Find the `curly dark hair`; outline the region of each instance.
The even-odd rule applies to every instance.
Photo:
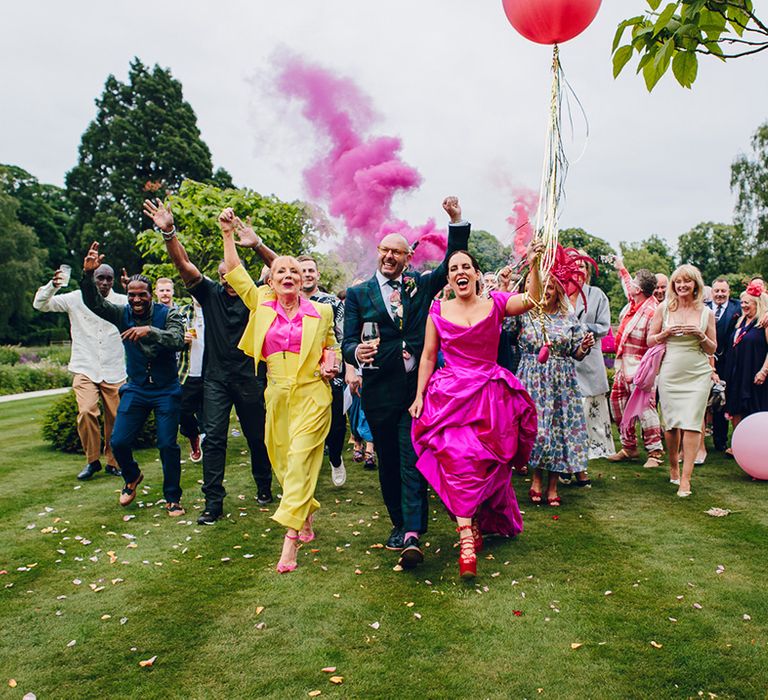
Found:
[[[656,275],[647,269],[641,268],[635,272],[635,279],[641,291],[645,297],[649,297],[653,294],[657,284]]]

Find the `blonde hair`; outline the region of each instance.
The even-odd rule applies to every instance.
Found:
[[[551,277],[546,281],[552,283],[555,291],[555,303],[553,311],[550,313],[556,313],[562,315],[566,315],[569,313],[571,305],[567,294],[563,288]],[[544,290],[543,295],[546,291],[546,283],[543,286]]]
[[[768,312],[768,294],[764,292],[757,297],[748,293],[746,290],[739,295],[741,300],[747,299],[756,301],[756,314],[755,318],[759,320]],[[742,313],[737,323],[737,327],[742,325],[747,317]]]
[[[674,311],[678,308],[679,302],[679,298],[675,289],[675,282],[681,278],[693,281],[695,286],[693,291],[694,307],[699,310],[703,307],[704,301],[703,297],[704,285],[703,278],[698,268],[693,265],[685,264],[677,268],[670,276],[666,294],[667,296],[667,304],[670,311]]]

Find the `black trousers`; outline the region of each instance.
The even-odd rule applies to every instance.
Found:
[[[180,421],[179,428],[182,435],[191,440],[199,435],[202,423],[203,405],[204,385],[202,377],[187,377],[182,387],[182,391],[180,409]]]
[[[203,491],[206,501],[206,508],[210,510],[221,510],[226,492],[223,484],[231,409],[234,406],[250,451],[252,474],[259,490],[271,489],[272,472],[264,441],[265,427],[264,380],[254,375],[247,377],[236,377],[228,381],[208,378],[204,378],[204,421],[205,437],[203,445]]]
[[[344,398],[344,387],[331,383],[332,395],[332,403],[331,408],[332,416],[330,429],[326,440],[326,444],[328,451],[329,460],[332,466],[340,466],[342,458],[342,452],[346,435],[346,421],[343,410]]]
[[[426,532],[428,517],[427,486],[426,481],[416,467],[417,458],[411,439],[411,427],[412,419],[408,411],[416,392],[416,372],[409,377],[408,394],[400,407],[384,412],[371,399],[370,395],[363,391],[363,406],[374,440],[378,461],[379,478],[383,499],[393,525],[409,531]]]

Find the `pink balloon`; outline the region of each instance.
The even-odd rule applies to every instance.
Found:
[[[583,32],[595,18],[601,4],[601,0],[502,0],[504,9],[509,22],[522,36],[536,43],[547,44],[563,43]]]
[[[768,456],[766,452],[766,435],[768,435],[768,411],[755,413],[743,419],[735,429],[732,436],[732,448],[736,461],[743,470],[755,479],[768,480]]]

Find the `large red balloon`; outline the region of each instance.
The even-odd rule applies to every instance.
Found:
[[[502,0],[507,19],[519,33],[531,41],[543,44],[563,43],[573,38],[585,30],[595,18],[601,4],[601,0]]]

